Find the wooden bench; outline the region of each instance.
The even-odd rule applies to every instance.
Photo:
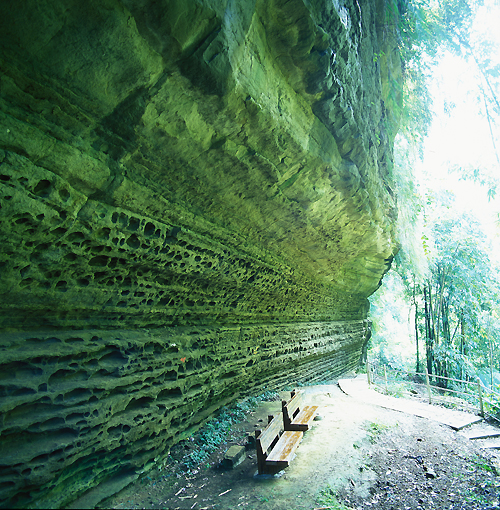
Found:
[[[282,413],[279,413],[275,416],[270,415],[268,418],[269,422],[265,429],[255,431],[257,455],[258,469],[258,474],[274,474],[287,467],[295,455],[295,451],[303,437],[303,432],[299,431],[285,431],[284,429]]]
[[[305,431],[309,429],[310,425],[316,414],[317,406],[313,406],[305,405],[304,393],[301,391],[292,391],[290,400],[286,401],[282,400],[282,412],[285,431]]]

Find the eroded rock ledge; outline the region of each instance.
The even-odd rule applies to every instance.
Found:
[[[115,489],[168,452],[168,448],[237,394],[289,380],[312,380],[339,374],[355,367],[368,334],[367,297],[377,288],[397,249],[394,237],[395,204],[390,187],[393,136],[396,130],[400,67],[389,15],[384,2],[280,0],[29,1],[22,8],[10,1],[0,4],[0,346],[2,368],[0,439],[1,478],[0,501],[3,506],[64,506],[97,484],[107,482]]]

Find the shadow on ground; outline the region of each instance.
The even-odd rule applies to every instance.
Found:
[[[293,461],[280,477],[265,480],[255,476],[257,469],[255,449],[247,450],[245,460],[233,470],[220,469],[220,462],[231,444],[245,444],[247,434],[267,423],[267,415],[280,411],[280,400],[263,402],[241,422],[232,426],[230,441],[223,444],[202,464],[186,473],[179,470],[183,455],[190,451],[189,440],[172,450],[169,464],[161,470],[151,471],[113,497],[101,503],[98,508],[117,508],[216,509],[310,510],[317,508],[346,509],[376,508],[385,510],[416,509],[451,510],[497,508],[500,483],[495,466],[497,455],[483,451],[464,435],[434,421],[360,401],[342,392],[336,384],[305,387],[308,400],[318,406],[319,419],[304,436]],[[290,395],[283,391],[282,397]]]

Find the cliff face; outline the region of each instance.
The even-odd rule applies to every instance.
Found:
[[[210,413],[242,392],[255,391],[271,381],[312,380],[337,375],[356,366],[368,331],[366,298],[376,289],[395,252],[393,198],[389,183],[400,66],[384,2],[309,0],[32,0],[0,3],[0,326],[1,378],[0,426],[1,500],[4,506],[63,506],[100,482],[115,489],[149,466]]]

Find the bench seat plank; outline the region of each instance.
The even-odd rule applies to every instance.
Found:
[[[291,397],[289,401],[282,400],[282,410],[285,430],[299,431],[306,431],[308,430],[318,408],[318,406],[311,406],[305,405],[305,396],[303,391],[291,391]]]
[[[271,452],[266,459],[266,463],[270,463],[283,464],[287,466],[292,459],[297,448],[303,436],[303,432],[299,431],[285,431],[281,436]]]
[[[305,406],[293,420],[292,419],[291,425],[301,427],[297,430],[308,430],[310,422],[313,420],[318,406]]]
[[[277,415],[268,417],[269,423],[263,431],[256,430],[256,443],[258,470],[259,474],[274,474],[287,467],[293,458],[296,450],[303,436],[303,432],[299,431],[285,431],[284,429],[282,412]]]

